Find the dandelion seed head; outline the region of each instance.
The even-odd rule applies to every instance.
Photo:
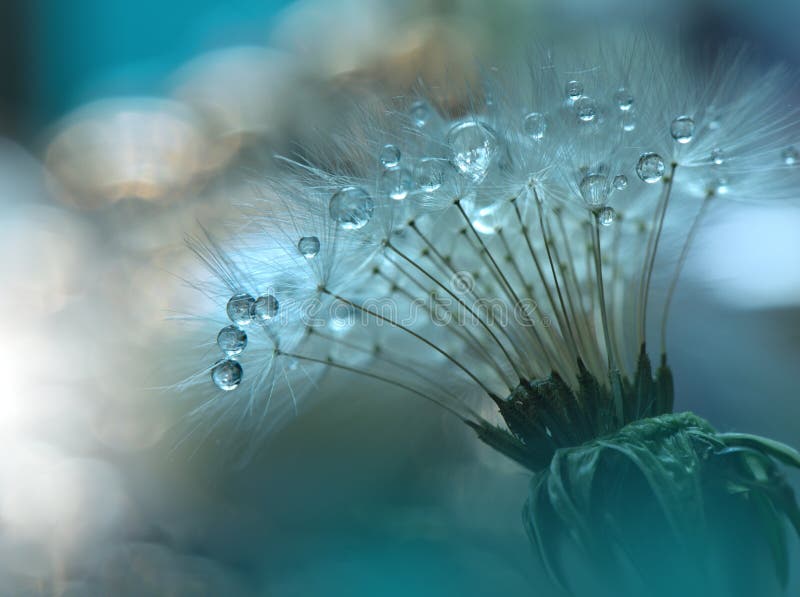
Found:
[[[630,384],[642,362],[645,340],[665,343],[663,330],[672,289],[660,314],[649,299],[652,273],[660,266],[661,239],[691,236],[687,224],[698,210],[730,201],[769,201],[792,198],[800,175],[792,137],[798,134],[798,112],[784,108],[788,73],[780,67],[760,75],[748,67],[745,53],[724,51],[713,69],[700,71],[671,46],[647,39],[556,46],[533,53],[523,62],[489,72],[480,98],[467,98],[458,115],[446,114],[425,96],[366,102],[298,157],[279,158],[276,173],[254,183],[254,196],[240,205],[236,224],[224,245],[210,238],[191,244],[212,275],[195,285],[216,301],[220,310],[202,321],[209,328],[204,367],[186,383],[193,388],[210,376],[225,398],[208,397],[201,415],[234,418],[240,425],[261,430],[287,419],[322,392],[315,385],[324,371],[371,378],[436,403],[482,430],[482,438],[499,449],[552,450],[619,427],[622,423],[669,407],[647,403],[632,409],[614,398],[615,387]],[[591,420],[582,427],[568,411],[552,413],[549,424],[521,408],[542,391],[577,392],[590,375],[610,401],[591,405]],[[499,419],[512,444],[497,443],[485,416],[487,402],[503,414]],[[662,316],[662,334],[652,335],[647,315]]]

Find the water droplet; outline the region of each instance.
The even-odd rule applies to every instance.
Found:
[[[674,119],[671,124],[670,130],[672,138],[680,144],[685,144],[691,142],[695,129],[695,123],[693,119],[688,116],[681,116]]]
[[[534,139],[539,140],[543,138],[546,132],[547,124],[545,117],[543,114],[537,112],[533,112],[524,117],[523,128],[525,133]]]
[[[725,177],[718,177],[712,182],[711,187],[715,194],[722,195],[728,194],[730,187],[729,180]]]
[[[716,165],[722,165],[725,160],[725,155],[723,150],[719,148],[715,148],[711,153],[711,158],[712,162]]]
[[[465,212],[469,218],[473,228],[480,234],[490,235],[495,233],[502,222],[502,207],[508,203],[496,200],[493,196],[475,196],[473,195],[462,202]]]
[[[633,112],[626,112],[623,117],[622,123],[622,127],[625,132],[633,132],[636,128],[636,121],[635,116]]]
[[[253,297],[246,293],[238,293],[230,298],[226,307],[226,311],[229,318],[234,324],[240,325],[246,325],[250,323],[250,307],[254,301]]]
[[[603,226],[607,227],[612,225],[616,218],[616,211],[612,208],[607,206],[599,210],[597,215],[599,223]]]
[[[261,296],[252,303],[249,314],[252,320],[258,322],[265,322],[271,320],[277,315],[279,308],[279,301],[271,294],[267,294]]]
[[[409,109],[409,115],[414,125],[421,128],[425,126],[430,118],[430,109],[426,102],[420,100],[412,103]]]
[[[332,196],[329,205],[329,212],[331,217],[343,230],[356,230],[365,226],[372,217],[374,209],[374,202],[367,192],[359,187],[349,186],[341,189]]]
[[[315,257],[319,253],[320,247],[320,242],[317,236],[310,236],[308,237],[302,237],[298,243],[298,250],[305,258],[310,259]]]
[[[594,99],[586,96],[582,96],[574,104],[577,116],[582,122],[590,122],[596,119],[597,113],[597,105]]]
[[[627,176],[623,175],[617,175],[613,180],[613,185],[615,189],[619,190],[623,190],[627,187],[628,183]]]
[[[623,87],[616,91],[613,97],[614,102],[621,111],[625,112],[630,111],[634,103],[634,99],[631,93],[627,89]]]
[[[665,164],[661,156],[655,153],[646,153],[641,155],[636,167],[637,174],[642,181],[652,184],[657,182],[662,179],[665,171]]]
[[[453,154],[451,158],[451,163],[461,174],[469,178],[476,183],[482,181],[485,176],[498,148],[497,139],[489,127],[482,123],[475,121],[465,121],[454,125],[447,133],[446,142],[451,147]]]
[[[567,96],[570,100],[575,101],[583,95],[584,88],[582,83],[575,80],[571,80],[566,84],[565,88],[565,92]]]
[[[212,380],[219,389],[226,391],[230,391],[236,389],[240,383],[242,378],[243,372],[242,366],[236,361],[231,359],[227,359],[218,362],[213,368],[211,372]]]
[[[230,325],[221,329],[217,336],[217,343],[220,349],[227,356],[235,356],[243,352],[247,345],[247,336],[245,332],[235,325]]]
[[[416,169],[416,183],[424,192],[433,192],[440,188],[444,182],[445,176],[444,166],[441,160],[434,158],[425,158],[421,160]]]
[[[781,155],[783,163],[789,166],[794,165],[800,162],[800,152],[793,146],[791,146],[785,149],[784,149]]]
[[[414,182],[410,172],[405,168],[390,168],[382,173],[381,182],[381,189],[392,199],[398,201],[405,199],[413,188]]]
[[[387,144],[381,150],[379,158],[380,165],[384,168],[393,168],[398,165],[401,157],[401,152],[395,145]]]
[[[592,173],[584,176],[579,185],[580,192],[585,202],[590,205],[597,206],[605,204],[608,197],[608,188],[606,178],[598,174]]]

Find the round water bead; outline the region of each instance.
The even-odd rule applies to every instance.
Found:
[[[624,113],[622,120],[622,127],[625,132],[633,132],[636,128],[636,120],[633,110],[628,112]]]
[[[392,199],[398,201],[405,199],[413,188],[414,182],[411,173],[405,168],[396,167],[385,170],[381,178],[381,186],[383,191]]]
[[[641,155],[636,167],[637,174],[642,181],[651,184],[655,183],[662,179],[665,171],[665,163],[661,156],[655,153],[646,153]]]
[[[445,179],[445,170],[442,160],[435,158],[424,158],[418,164],[416,170],[416,183],[424,192],[433,192],[440,188]]]
[[[592,173],[584,176],[579,185],[580,192],[585,202],[590,205],[595,206],[603,205],[608,200],[608,188],[606,178],[600,174]]]
[[[616,211],[612,208],[607,206],[597,211],[597,216],[599,223],[603,226],[607,227],[612,225],[616,218]]]
[[[401,152],[395,145],[387,144],[381,150],[379,158],[380,165],[384,168],[393,168],[398,165],[401,157]]]
[[[463,175],[469,178],[476,183],[482,181],[485,176],[498,149],[498,143],[494,132],[486,125],[478,121],[470,120],[455,124],[447,133],[446,140],[452,151],[451,164]]]
[[[331,217],[343,230],[356,230],[365,226],[372,217],[374,210],[374,201],[365,190],[359,187],[348,186],[339,190],[330,198],[329,211]]]
[[[800,160],[800,152],[793,146],[787,147],[789,148],[784,149],[781,155],[783,163],[787,165],[796,165]]]
[[[630,111],[634,103],[634,99],[631,93],[627,89],[623,87],[616,91],[613,97],[614,102],[621,111],[625,112]]]
[[[681,116],[674,119],[671,124],[670,130],[672,138],[680,144],[685,144],[691,141],[695,131],[695,123],[693,119],[688,116]]]
[[[211,374],[212,380],[219,389],[226,391],[230,391],[236,389],[240,384],[243,374],[242,366],[236,361],[231,359],[226,359],[218,362],[212,369]]]
[[[241,325],[246,325],[250,323],[250,308],[255,299],[250,295],[246,293],[238,293],[230,298],[226,306],[226,311],[229,318],[234,324]]]
[[[711,153],[711,159],[714,165],[722,165],[725,160],[725,155],[723,150],[719,148],[715,148]]]
[[[566,83],[565,92],[567,96],[570,100],[575,101],[583,95],[584,87],[582,83],[576,80],[572,80]]]
[[[267,294],[261,296],[253,302],[249,312],[251,319],[257,322],[265,322],[271,320],[277,315],[279,308],[279,301],[271,294]]]
[[[589,122],[594,121],[597,115],[597,105],[595,100],[587,96],[583,96],[576,100],[574,105],[578,118],[583,122]]]
[[[615,189],[619,190],[623,190],[627,187],[628,183],[627,176],[623,175],[617,175],[613,180],[613,185]]]
[[[409,109],[409,115],[414,125],[421,128],[426,125],[430,118],[430,109],[426,102],[420,100],[412,103]]]
[[[318,237],[314,236],[309,236],[307,237],[302,237],[298,243],[298,250],[305,258],[310,259],[316,257],[320,249],[320,241]]]
[[[546,132],[547,124],[545,117],[543,114],[536,112],[532,112],[525,116],[523,123],[523,129],[526,134],[535,139],[539,140],[543,138]]]
[[[247,345],[247,336],[245,332],[235,325],[230,325],[221,329],[217,336],[217,343],[220,349],[226,356],[235,356],[243,352]]]

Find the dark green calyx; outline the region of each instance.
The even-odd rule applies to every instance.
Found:
[[[472,426],[484,442],[535,472],[547,466],[557,449],[576,446],[616,431],[630,422],[671,412],[673,404],[673,386],[672,375],[664,356],[654,378],[650,361],[643,345],[638,361],[636,372],[632,380],[615,371],[610,372],[604,384],[587,370],[581,361],[578,361],[577,388],[572,388],[555,372],[543,380],[521,382],[505,400],[495,400],[508,429],[482,424]]]
[[[615,433],[574,448],[558,450],[547,468],[534,476],[523,517],[527,531],[548,574],[568,594],[597,597],[638,595],[763,596],[779,595],[787,581],[789,564],[786,532],[789,522],[800,534],[800,512],[793,492],[778,468],[778,462],[800,468],[800,453],[786,446],[757,436],[718,433],[706,422],[691,413],[672,414],[634,422]]]

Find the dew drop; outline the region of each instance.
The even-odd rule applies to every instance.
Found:
[[[567,96],[570,100],[575,101],[583,95],[584,88],[582,83],[575,80],[571,80],[566,84],[565,88],[565,92]]]
[[[688,116],[681,116],[674,119],[671,124],[670,130],[672,138],[680,144],[685,144],[691,141],[695,131],[695,123],[693,119]]]
[[[619,190],[623,190],[627,187],[628,183],[627,176],[623,175],[617,175],[613,180],[613,185],[615,189]]]
[[[298,243],[298,250],[305,258],[310,259],[314,258],[319,253],[320,247],[320,241],[318,237],[314,236],[310,236],[306,237],[302,237]]]
[[[413,188],[414,182],[411,173],[405,168],[396,167],[388,169],[381,175],[381,189],[392,199],[398,201],[405,199]]]
[[[212,369],[211,374],[212,380],[219,389],[226,391],[231,391],[237,388],[241,381],[243,373],[242,367],[237,361],[230,359],[226,359],[218,362]]]
[[[525,116],[523,123],[523,129],[525,133],[534,139],[539,140],[543,138],[545,134],[547,126],[546,120],[543,114],[536,112],[532,112]]]
[[[783,163],[790,166],[795,165],[800,161],[800,152],[793,146],[791,146],[785,149],[784,149],[781,155]]]
[[[722,165],[725,160],[725,155],[723,150],[719,148],[715,148],[711,154],[711,159],[714,165]]]
[[[247,346],[247,336],[245,332],[235,325],[230,325],[221,329],[217,336],[217,344],[222,352],[229,357],[241,354]]]
[[[349,186],[341,189],[332,196],[329,205],[329,212],[331,217],[343,230],[356,230],[365,226],[372,217],[374,210],[374,202],[367,192],[359,187]]]
[[[641,155],[636,167],[637,174],[642,181],[650,184],[655,183],[662,179],[665,171],[665,164],[661,156],[655,153],[646,153]]]
[[[608,195],[608,190],[606,178],[600,174],[592,173],[584,176],[579,185],[580,192],[585,202],[590,205],[595,206],[603,205],[607,201]]]
[[[473,196],[463,201],[463,206],[472,226],[477,233],[488,235],[495,234],[502,221],[502,207],[506,204],[502,201],[498,201],[493,197],[481,197]]]
[[[577,116],[583,122],[590,122],[594,121],[597,115],[597,105],[594,99],[586,96],[582,96],[574,104]]]
[[[628,132],[633,132],[636,128],[636,120],[633,112],[628,112],[624,114],[622,124],[623,131]]]
[[[267,294],[261,296],[252,303],[249,314],[252,320],[258,322],[265,322],[274,318],[277,314],[279,310],[279,301],[271,294]]]
[[[412,103],[409,109],[409,115],[414,125],[420,128],[424,127],[430,119],[430,109],[426,102],[420,100]]]
[[[401,157],[401,152],[395,145],[387,144],[381,150],[379,158],[380,165],[384,168],[393,168],[398,165]]]
[[[601,225],[607,227],[612,225],[616,218],[616,211],[612,208],[607,206],[599,210],[597,214],[598,220]]]
[[[443,162],[436,158],[423,158],[417,166],[416,171],[416,183],[424,192],[433,192],[440,188],[444,182],[445,178],[445,172]]]
[[[613,97],[614,102],[621,111],[626,112],[630,111],[634,103],[634,99],[631,93],[627,89],[623,87],[616,91]]]
[[[447,133],[446,140],[452,151],[451,163],[462,174],[476,183],[481,182],[485,176],[498,149],[498,145],[496,137],[489,127],[482,123],[475,121],[465,121],[454,125]]]
[[[250,323],[250,306],[254,303],[254,298],[250,295],[246,293],[238,293],[230,298],[226,306],[226,312],[229,318],[234,324],[240,325],[246,325]]]

